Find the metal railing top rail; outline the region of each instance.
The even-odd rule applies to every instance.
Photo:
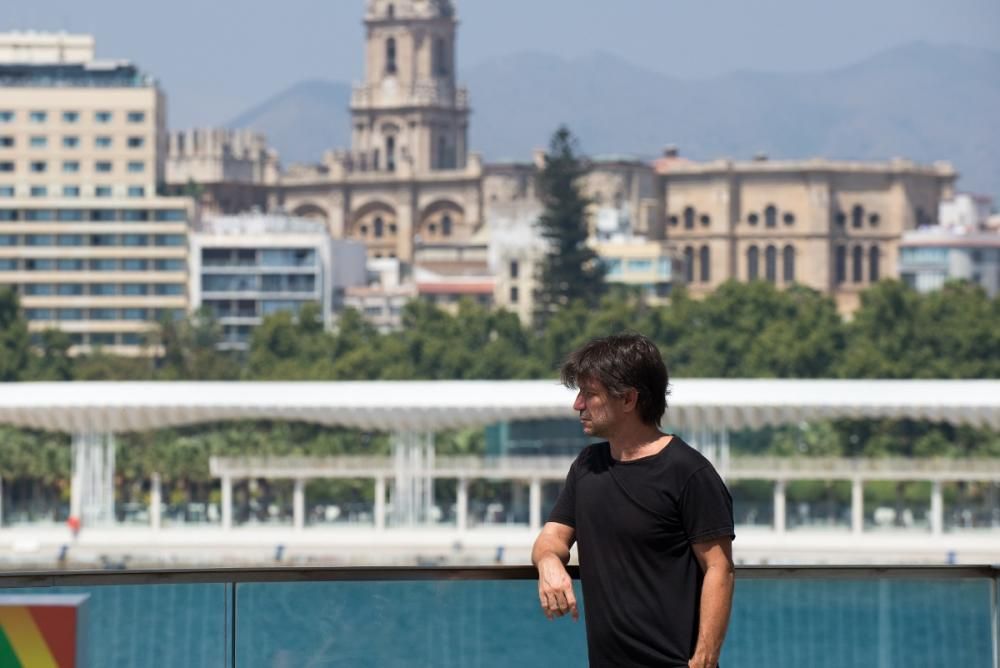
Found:
[[[94,570],[66,571],[16,571],[0,573],[0,588],[31,588],[126,585],[328,582],[411,581],[535,580],[538,572],[531,566],[433,567],[405,567],[291,567],[179,569]],[[1000,565],[931,566],[927,565],[858,566],[737,566],[737,579],[935,579],[1000,579]],[[575,579],[579,579],[579,566],[569,566],[569,573]]]

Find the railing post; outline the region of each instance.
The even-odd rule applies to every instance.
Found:
[[[774,531],[778,534],[784,534],[786,529],[786,499],[785,490],[786,484],[784,480],[777,480],[774,482],[773,501],[773,523]]]
[[[385,529],[386,511],[386,506],[385,502],[386,496],[386,481],[384,476],[380,475],[375,477],[374,486],[374,523],[375,529],[380,531]]]
[[[222,530],[228,530],[232,528],[232,478],[228,475],[223,475],[221,479],[221,498]]]
[[[930,517],[931,531],[932,535],[939,536],[943,533],[943,523],[944,518],[942,482],[939,480],[932,481],[930,509]]]
[[[149,513],[150,517],[150,526],[155,531],[159,531],[161,524],[161,510],[162,498],[161,479],[159,473],[154,472],[151,476],[150,503]]]
[[[529,507],[529,526],[531,530],[538,531],[541,527],[541,481],[537,478],[530,479]]]
[[[456,515],[456,526],[459,533],[463,533],[467,530],[468,516],[468,480],[460,477],[457,482]]]
[[[863,532],[864,522],[864,508],[863,481],[859,476],[852,479],[851,502],[851,530],[853,534],[859,535]]]
[[[293,526],[296,531],[301,531],[305,525],[305,481],[301,478],[294,479],[293,500]]]

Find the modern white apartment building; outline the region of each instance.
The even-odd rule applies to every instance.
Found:
[[[980,231],[957,227],[935,226],[907,232],[903,236],[900,246],[899,268],[902,281],[921,292],[928,292],[939,289],[949,280],[965,280],[981,285],[991,298],[1000,293],[1000,233],[989,231]]]
[[[207,307],[220,322],[224,335],[223,348],[243,350],[248,349],[253,329],[261,324],[266,316],[282,311],[297,313],[307,303],[319,304],[325,326],[331,326],[334,314],[342,304],[345,289],[350,286],[364,286],[367,280],[366,249],[362,243],[348,240],[333,240],[324,223],[278,215],[247,214],[240,216],[218,217],[204,221],[190,236],[190,299],[194,308]]]
[[[186,283],[187,227],[192,213],[190,199],[161,197],[157,191],[163,179],[165,148],[165,99],[156,82],[128,61],[95,61],[92,37],[66,34],[0,33],[0,285],[13,286],[20,294],[32,334],[54,327],[71,333],[75,353],[99,346],[112,353],[137,355],[151,350],[145,346],[158,318],[182,316],[187,309]]]

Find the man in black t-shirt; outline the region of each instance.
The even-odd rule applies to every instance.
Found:
[[[662,433],[658,427],[666,406],[668,373],[655,344],[640,335],[628,334],[593,340],[569,356],[561,371],[563,383],[579,390],[574,404],[586,434],[608,439],[584,449],[572,465],[562,491],[532,550],[532,559],[539,572],[539,596],[542,609],[549,618],[578,613],[571,580],[565,568],[573,542],[577,542],[585,607],[590,666],[717,666],[731,608],[734,579],[731,545],[734,535],[731,497],[719,475],[703,456],[676,436]]]

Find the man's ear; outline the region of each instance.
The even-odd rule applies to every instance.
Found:
[[[631,411],[636,409],[639,395],[638,390],[632,388],[628,388],[623,395],[623,400],[624,404],[623,407],[626,412]]]

